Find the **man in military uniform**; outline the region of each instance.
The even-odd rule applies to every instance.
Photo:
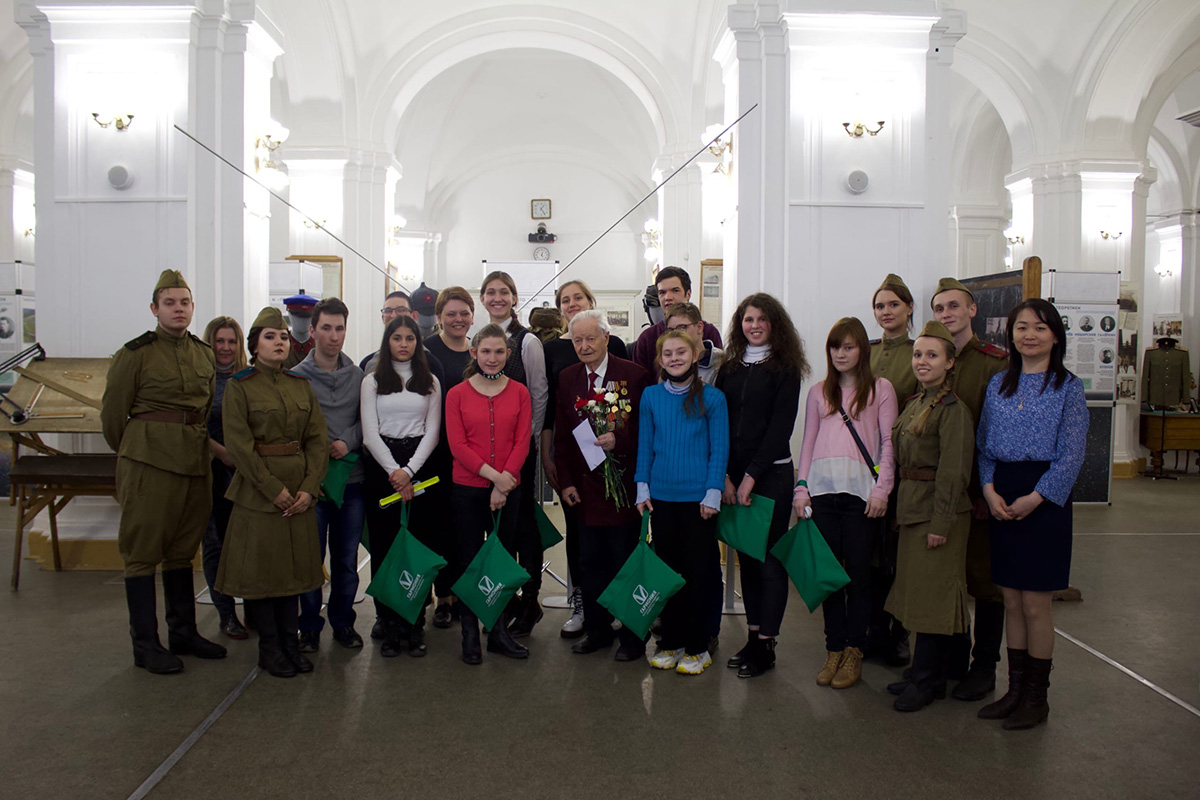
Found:
[[[284,370],[294,368],[312,351],[314,344],[311,334],[311,322],[313,310],[317,303],[316,299],[303,293],[286,298],[284,302],[290,325],[289,335],[290,341],[290,348],[288,356],[283,365]]]
[[[973,504],[973,509],[967,556],[967,586],[969,594],[975,599],[974,647],[971,651],[969,633],[960,639],[951,668],[951,675],[961,675],[969,658],[971,663],[966,675],[953,691],[954,698],[972,701],[982,699],[995,688],[995,673],[1004,631],[1004,607],[1002,591],[991,581],[988,511],[978,478],[977,460],[973,456],[968,494]],[[930,302],[935,318],[946,326],[953,337],[957,354],[952,373],[953,390],[971,413],[973,423],[977,426],[990,378],[1008,367],[1007,355],[1003,350],[977,338],[970,327],[977,310],[973,295],[961,282],[952,278],[942,278]]]
[[[211,512],[211,472],[206,423],[212,402],[216,365],[209,345],[187,331],[194,311],[190,289],[178,270],[164,270],[155,287],[150,309],[159,322],[156,328],[128,342],[113,355],[102,400],[101,417],[103,436],[118,455],[116,487],[121,510],[118,543],[125,565],[125,581],[135,665],[154,673],[176,673],[184,668],[178,655],[192,654],[202,658],[224,658],[226,649],[199,636],[195,622],[192,559],[197,551]],[[169,652],[159,642],[155,598],[155,572],[160,563],[169,635]]]

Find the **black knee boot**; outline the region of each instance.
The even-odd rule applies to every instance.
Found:
[[[482,663],[482,655],[479,626],[476,616],[464,603],[460,602],[454,604],[459,608],[459,612],[462,635],[462,660],[469,665],[478,665]]]
[[[1052,659],[1041,659],[1027,656],[1020,700],[1014,712],[1003,722],[1004,730],[1023,730],[1032,728],[1046,720],[1049,713],[1048,698],[1049,676],[1053,666]]]
[[[258,637],[259,657],[258,666],[276,677],[289,678],[297,674],[296,666],[284,653],[280,641],[278,625],[273,598],[255,600],[246,599],[244,609],[248,620],[252,621]]]
[[[1008,689],[1005,695],[998,700],[980,709],[977,715],[980,719],[1003,719],[1008,717],[1016,710],[1023,687],[1023,677],[1028,656],[1027,650],[1016,650],[1008,648]]]
[[[1002,602],[984,601],[977,600],[975,610],[973,659],[967,675],[955,688],[952,694],[957,699],[968,701],[980,700],[995,690],[996,678],[996,668],[999,658],[1004,629],[1005,608]]]
[[[163,590],[166,607],[166,618],[169,630],[168,643],[171,652],[177,655],[192,655],[206,659],[218,659],[226,657],[226,648],[201,637],[196,628],[193,575],[191,568],[164,570],[162,574]]]
[[[298,634],[298,607],[299,597],[293,596],[274,598],[272,602],[273,610],[278,627],[278,635],[282,651],[289,661],[293,663],[298,673],[309,673],[313,671],[314,667],[313,663],[300,652]]]
[[[162,646],[158,636],[155,581],[154,575],[125,578],[125,584],[135,665],[155,674],[168,674],[180,672],[184,666],[182,660]]]
[[[487,650],[513,659],[526,659],[529,654],[529,649],[515,641],[508,629],[508,613],[503,613],[490,631],[488,637]]]
[[[894,703],[895,710],[903,712],[912,712],[917,711],[931,704],[935,699],[944,699],[946,692],[946,676],[949,658],[954,646],[953,637],[918,633],[915,645],[911,680]]]

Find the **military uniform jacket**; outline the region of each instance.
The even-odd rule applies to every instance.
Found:
[[[901,475],[898,488],[897,523],[901,525],[930,524],[925,533],[948,537],[954,534],[955,516],[971,509],[972,503],[966,491],[972,467],[974,448],[974,425],[970,413],[962,402],[952,392],[933,404],[941,386],[923,390],[913,398],[899,415],[892,431],[892,442],[899,469],[936,470],[935,480],[906,479]],[[912,431],[914,421],[932,404],[933,409],[921,435]]]
[[[201,476],[209,474],[211,457],[206,422],[211,408],[215,382],[215,361],[211,347],[190,332],[175,338],[159,326],[126,344],[112,356],[101,406],[102,431],[107,444],[122,457],[148,464],[162,470],[183,475]],[[192,412],[200,422],[187,425],[177,422],[163,422],[132,419],[134,415],[153,411]]]
[[[914,340],[904,336],[891,339],[885,338],[871,341],[870,365],[873,376],[886,378],[893,386],[898,403],[898,412],[903,410],[908,398],[915,394],[920,386],[912,369],[912,357]]]
[[[954,392],[970,412],[972,421],[979,419],[987,392],[987,388],[992,376],[1007,369],[1008,365],[1007,354],[1001,349],[989,343],[980,341],[976,336],[972,336],[956,357],[952,373],[953,386]]]
[[[1143,362],[1142,389],[1142,401],[1156,408],[1163,407],[1171,408],[1187,403],[1191,397],[1192,381],[1188,351],[1178,347],[1147,349]]]
[[[227,386],[223,403],[225,445],[235,463],[236,471],[225,498],[253,510],[269,512],[276,511],[273,501],[285,487],[294,496],[301,491],[308,492],[315,500],[328,466],[329,446],[326,423],[314,393],[307,379],[286,369],[273,369],[259,364],[236,373]],[[255,444],[286,444],[297,441],[301,448],[299,454],[282,456],[259,456]]]

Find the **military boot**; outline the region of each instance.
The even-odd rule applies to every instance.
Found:
[[[220,659],[227,655],[226,648],[202,637],[196,627],[193,575],[191,568],[167,570],[162,571],[163,590],[166,607],[166,619],[169,630],[168,643],[171,652],[177,655],[192,655],[206,659]]]
[[[180,672],[184,667],[182,660],[162,646],[158,636],[155,581],[154,574],[124,579],[130,620],[130,631],[133,644],[134,665],[155,674],[168,674]]]

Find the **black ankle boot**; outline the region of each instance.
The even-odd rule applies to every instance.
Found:
[[[1017,708],[1004,722],[1002,727],[1006,730],[1023,730],[1033,728],[1047,719],[1049,712],[1048,698],[1049,676],[1053,666],[1052,659],[1040,659],[1029,656],[1026,660],[1026,666],[1023,678],[1023,686]]]
[[[751,644],[751,650],[746,659],[738,670],[737,677],[742,678],[752,678],[760,676],[775,666],[775,638],[756,638]]]
[[[903,688],[893,705],[895,710],[901,712],[915,712],[929,705],[935,700],[944,698],[946,694],[946,673],[948,665],[957,644],[952,636],[925,634],[917,634],[913,657],[912,674],[908,685]],[[889,684],[888,691],[892,692],[893,687]]]
[[[192,655],[205,659],[221,659],[227,656],[226,648],[202,637],[196,629],[193,575],[191,568],[164,570],[162,574],[163,590],[166,607],[166,618],[169,630],[168,643],[171,652],[177,655]]]
[[[528,648],[515,641],[507,627],[508,620],[506,612],[497,621],[489,633],[488,637],[487,650],[514,659],[523,659],[528,658],[529,652]]]
[[[314,670],[314,664],[300,650],[298,634],[298,596],[289,596],[273,599],[273,608],[278,627],[278,635],[282,650],[287,659],[295,666],[297,672],[305,674],[310,673]]]
[[[424,635],[425,619],[425,613],[423,609],[416,621],[411,627],[408,644],[408,654],[413,657],[424,657],[427,652],[427,648]]]
[[[125,584],[130,623],[130,633],[133,645],[134,665],[155,674],[170,674],[182,671],[184,667],[182,660],[162,646],[158,636],[156,609],[156,595],[154,575],[125,578]]]
[[[1023,676],[1028,656],[1027,650],[1016,650],[1008,648],[1008,689],[1005,695],[998,700],[980,709],[977,715],[980,719],[1003,719],[1008,717],[1016,710],[1021,694]]]
[[[275,677],[287,678],[294,677],[297,673],[296,665],[286,656],[282,648],[272,599],[252,600],[247,599],[244,606],[247,619],[252,621],[258,636],[259,659],[258,663],[259,667]]]
[[[482,663],[482,655],[479,626],[476,616],[463,603],[456,603],[456,606],[463,606],[459,609],[459,613],[462,635],[462,660],[469,665],[478,665]]]
[[[727,660],[727,667],[733,669],[739,669],[746,661],[750,653],[753,651],[755,642],[757,639],[757,631],[749,631],[747,642],[743,647]]]
[[[508,628],[508,632],[514,639],[528,637],[537,623],[543,618],[544,613],[537,596],[532,594],[527,598],[522,594],[519,610],[513,615],[513,619]]]
[[[387,658],[394,658],[407,651],[407,643],[406,638],[402,636],[401,628],[398,622],[394,620],[385,620],[383,640],[380,652],[381,656]]]

